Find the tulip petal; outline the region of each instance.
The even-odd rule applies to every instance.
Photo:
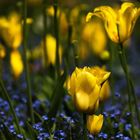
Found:
[[[84,112],[88,109],[89,105],[89,98],[88,94],[83,92],[84,91],[81,91],[77,92],[74,96],[74,101],[76,108],[80,111]]]
[[[89,12],[86,17],[86,22],[88,22],[91,18],[93,15],[93,13]]]
[[[93,91],[89,96],[90,101],[89,104],[88,112],[89,114],[93,114],[94,112],[98,107],[99,99],[100,93],[100,89],[101,87],[97,85],[96,85]]]
[[[114,42],[118,42],[118,35],[116,23],[117,19],[117,15],[113,9],[111,7],[107,6],[101,6],[97,8],[95,8],[93,15],[94,15],[100,18],[104,21],[105,27],[105,28],[110,39],[114,41]]]
[[[123,14],[125,12],[127,8],[136,6],[134,4],[129,2],[126,2],[121,5],[121,10]]]
[[[92,92],[93,89],[96,84],[96,77],[90,73],[86,71],[83,71],[77,75],[77,79],[76,83],[77,81],[76,86],[77,84],[76,88],[77,86],[76,91],[80,91],[81,90],[86,93],[89,94],[91,92]]]
[[[71,96],[73,96],[75,94],[76,90],[76,81],[77,77],[76,79],[76,73],[75,72],[73,73],[72,74],[69,81],[68,80],[69,89],[68,89]]]
[[[110,89],[109,82],[107,81],[105,81],[101,88],[100,95],[100,101],[106,100],[110,95]]]
[[[138,13],[136,12],[138,11],[137,8],[135,8],[133,3],[124,3],[123,5],[122,3],[121,9],[119,11],[119,18],[118,16],[119,22],[118,20],[119,27],[118,25],[119,29],[119,32],[120,42],[124,42],[131,34],[134,26],[137,19],[136,17]]]

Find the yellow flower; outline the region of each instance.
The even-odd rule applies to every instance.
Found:
[[[10,14],[8,18],[2,17],[0,19],[0,34],[5,42],[8,46],[14,49],[17,49],[20,45],[22,41],[22,28],[20,20],[20,16],[16,13],[14,12]]]
[[[85,25],[82,33],[82,37],[89,45],[94,54],[100,56],[100,55],[106,48],[107,41],[106,34],[102,25],[100,21],[98,20],[93,21],[95,22],[90,22]]]
[[[47,60],[47,64],[50,65],[50,64],[53,65],[55,64],[56,58],[56,40],[52,35],[48,34],[47,36],[46,34],[46,46]],[[36,59],[39,58],[43,58],[44,54],[44,50],[43,46],[44,48],[43,44],[44,46],[44,42],[42,39],[40,46],[37,47],[30,52],[32,53],[28,52],[28,58]],[[59,54],[60,62],[61,64],[62,56],[62,48],[63,47],[59,46]]]
[[[15,50],[11,52],[10,55],[10,62],[13,73],[13,75],[16,77],[14,78],[18,78],[23,71],[23,65],[21,56],[18,50]]]
[[[105,81],[105,82],[102,86],[100,93],[100,101],[103,101],[107,99],[110,95],[110,86],[108,81]]]
[[[73,99],[75,105],[78,111],[83,112],[90,114],[93,114],[96,109],[98,108],[99,102],[100,93],[101,85],[109,76],[110,74],[110,72],[107,72],[102,69],[98,67],[88,68],[90,67],[86,67],[82,68],[76,68],[74,72],[72,74],[69,80],[68,87],[69,92]]]
[[[122,43],[129,38],[132,32],[136,21],[140,14],[140,8],[138,8],[132,3],[128,2],[124,2],[119,10],[115,10],[113,9],[109,6],[101,6],[94,9],[93,13],[89,12],[86,18],[86,21],[88,21],[90,20],[92,16],[96,16],[100,18],[104,21],[105,28],[110,39],[115,42],[118,43],[122,42]]]
[[[103,123],[103,115],[100,114],[99,116],[95,115],[91,115],[87,116],[87,129],[88,129],[90,133],[95,135],[99,133],[102,127]]]

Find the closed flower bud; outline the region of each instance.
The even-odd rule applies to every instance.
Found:
[[[14,50],[16,51],[12,51],[10,55],[10,62],[13,74],[15,77],[16,78],[18,78],[23,71],[23,64],[21,56],[19,52],[20,51]]]
[[[45,43],[47,44],[44,44],[44,40],[41,41],[40,46],[39,46],[35,48],[30,52],[28,52],[28,58],[36,59],[41,58],[43,58],[44,52],[44,45],[46,45],[46,46],[45,50],[46,48],[47,65],[54,65],[56,60],[56,40],[52,35],[48,34],[47,36],[46,34],[46,41]],[[62,56],[62,47],[60,44],[59,49],[59,60],[61,64]]]
[[[87,129],[88,129],[90,133],[95,135],[99,133],[102,127],[103,123],[103,115],[100,114],[99,116],[95,115],[91,115],[87,116]]]

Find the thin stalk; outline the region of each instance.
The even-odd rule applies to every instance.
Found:
[[[130,77],[130,76],[127,65],[127,61],[123,46],[123,44],[120,40],[119,27],[119,25],[117,25],[118,34],[120,45],[119,43],[118,52],[121,64],[122,67],[125,74],[126,79],[128,88],[128,96],[129,108],[131,113],[131,117],[130,120],[131,118],[132,130],[132,139],[136,138],[135,137],[134,123],[133,118],[132,106],[131,101],[131,97],[135,98],[134,99],[136,112],[137,116],[137,119],[139,122],[140,125],[140,120],[138,107],[136,98],[134,89],[132,81]]]
[[[47,53],[47,48],[46,44],[48,43],[46,43],[47,39],[46,41],[47,27],[47,17],[46,13],[47,15],[46,11],[47,13],[46,8],[46,4],[45,0],[43,2],[43,20],[44,28],[43,41],[43,52],[44,58],[43,56],[44,61],[44,65],[46,68],[47,64],[47,58],[48,60]]]
[[[83,140],[88,140],[87,132],[86,123],[86,115],[87,114],[83,113]]]
[[[140,116],[139,112],[138,105],[136,97],[134,88],[133,83],[128,70],[127,65],[125,69],[124,67],[125,71],[124,69],[125,73],[125,74],[127,78],[127,79],[129,82],[130,87],[132,96],[134,99],[134,103],[137,117],[137,119],[140,125]],[[123,61],[124,65],[127,64],[126,57],[123,47],[122,45],[122,48],[123,55],[124,63]]]
[[[15,119],[15,125],[16,123],[18,133],[22,134],[21,133],[21,132],[18,119],[15,112],[13,107],[12,102],[5,87],[2,79],[1,78],[0,76],[0,86],[2,90],[6,100],[7,100],[10,107],[10,110],[13,115],[14,121]]]
[[[30,115],[31,119],[31,122],[34,123],[34,117],[32,103],[31,88],[30,76],[29,71],[28,63],[27,58],[27,25],[26,21],[27,17],[27,0],[24,0],[23,9],[24,22],[23,27],[23,48],[24,58],[23,56],[24,60],[25,71],[27,86],[28,101]]]
[[[55,61],[56,65],[55,63],[57,75],[58,77],[60,74],[60,64],[59,59],[60,61],[59,56],[59,32],[58,19],[57,15],[58,11],[58,0],[54,0],[54,7],[53,5],[54,9],[54,32],[56,40],[56,63]]]
[[[120,43],[120,45],[118,47],[118,52],[121,64],[122,67],[125,74],[126,79],[128,88],[128,97],[129,109],[131,113],[131,117],[130,120],[131,118],[132,130],[132,139],[134,139],[135,132],[134,129],[133,112],[132,110],[131,97],[131,92],[132,94],[131,90],[132,92],[131,87],[130,80],[129,76],[128,69],[126,61],[126,57],[125,57],[122,43]]]
[[[111,42],[110,44],[110,55],[111,55],[109,64],[111,72],[112,73],[113,73],[113,69],[114,57],[114,46],[112,46]],[[114,82],[113,74],[111,74],[110,79],[111,86],[112,100],[112,104],[115,104],[115,95]]]

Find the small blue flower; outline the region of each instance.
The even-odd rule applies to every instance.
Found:
[[[49,134],[47,133],[39,133],[39,135],[37,137],[38,140],[47,140],[45,139],[49,138]]]
[[[118,128],[119,126],[119,124],[118,123],[114,123],[113,128]]]
[[[43,131],[42,124],[41,123],[37,123],[33,125],[33,128],[38,131],[41,132]]]
[[[44,121],[48,121],[48,119],[49,119],[47,115],[43,115],[42,118]]]
[[[23,139],[23,135],[19,134],[17,134],[17,138],[22,139]]]
[[[126,132],[127,131],[131,129],[132,125],[130,124],[126,124],[125,127]]]
[[[107,112],[103,112],[104,117],[108,117],[108,113]]]
[[[121,94],[120,96],[120,93],[116,92],[115,95],[117,98],[120,98]]]
[[[123,140],[132,140],[128,137],[124,137]]]

